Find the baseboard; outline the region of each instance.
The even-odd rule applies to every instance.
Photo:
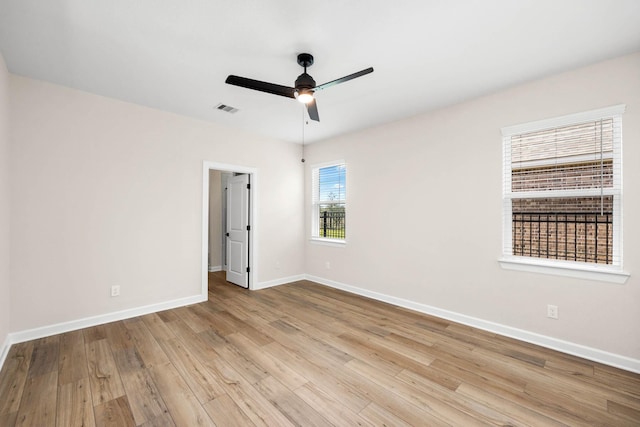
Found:
[[[301,274],[258,283],[252,290],[258,290],[306,279],[334,288],[438,317],[487,331],[545,347],[636,373],[640,373],[640,360],[569,342],[454,312],[372,291],[312,275]],[[207,296],[195,295],[190,297],[105,314],[8,334],[0,350],[0,369],[2,369],[11,345],[22,342],[107,323],[206,301]]]
[[[0,370],[2,369],[10,348],[12,344],[11,345],[10,337],[8,334],[1,348],[0,349]]]
[[[293,282],[301,280],[304,280],[307,276],[303,274],[299,274],[301,275],[297,275],[276,279],[272,280],[263,282],[259,282],[259,283],[250,289],[254,290],[258,290],[276,286]]]
[[[193,296],[144,306],[75,320],[18,332],[10,333],[8,338],[10,345],[31,340],[45,337],[80,329],[130,318],[188,305],[206,301],[208,297],[200,295]]]
[[[311,275],[305,275],[305,279],[348,292],[441,318],[490,332],[538,345],[593,361],[640,374],[640,360],[616,354],[574,343],[481,319],[423,304],[364,289],[327,279]]]
[[[209,266],[208,271],[210,272],[214,272],[223,271],[222,266]]]

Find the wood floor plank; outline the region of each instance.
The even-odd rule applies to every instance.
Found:
[[[35,340],[28,373],[28,378],[39,376],[58,370],[59,342],[59,335]]]
[[[130,348],[118,349],[114,349],[112,352],[113,359],[119,373],[122,374],[132,371],[137,371],[146,367],[140,355],[135,347],[128,347]]]
[[[347,351],[354,350],[343,341],[339,339],[335,334],[328,334],[299,321],[292,325],[290,318],[283,318],[276,326],[274,321],[269,326],[269,332],[272,336],[277,337],[278,342],[289,348],[293,349],[307,359],[315,361],[320,365],[335,366],[341,366],[355,357]],[[283,325],[291,330],[288,332],[283,332]]]
[[[235,333],[225,337],[231,343],[241,352],[270,375],[286,385],[289,389],[293,390],[308,382],[306,378],[299,374],[281,361],[271,356],[267,353],[263,351],[263,347],[257,345],[241,333]]]
[[[431,353],[436,355],[436,359],[428,366],[463,383],[473,384],[479,387],[494,390],[507,390],[517,392],[523,392],[526,386],[526,382],[520,378],[514,378],[494,367],[487,368],[481,364],[474,358],[470,358],[468,354],[460,355],[452,354],[435,346]]]
[[[187,351],[192,355],[223,385],[233,385],[245,379],[235,370],[207,343],[197,334],[185,324],[181,319],[167,323],[170,328],[176,332],[177,338]]]
[[[483,349],[478,349],[473,352],[484,357],[485,363],[492,363],[502,371],[514,377],[519,377],[526,382],[526,388],[527,398],[532,405],[537,405],[539,411],[557,419],[572,423],[578,422],[591,423],[595,422],[599,419],[605,420],[609,423],[615,424],[620,421],[603,412],[608,408],[608,402],[615,400],[624,406],[640,408],[640,400],[623,392],[609,388],[605,383],[595,389],[591,385],[591,375],[586,376],[576,374],[574,369],[564,370],[541,368],[524,363],[515,363],[503,354],[490,353]],[[562,391],[551,394],[547,390],[560,386]],[[578,365],[583,366],[584,362]]]
[[[453,425],[476,426],[484,426],[488,420],[481,420],[477,417],[471,416],[442,400],[429,394],[420,393],[418,389],[407,383],[387,375],[364,362],[356,359],[349,362],[346,366],[351,369],[370,379],[382,387],[390,393],[394,393],[401,398],[430,414],[438,414],[437,417],[440,421]]]
[[[132,416],[137,425],[153,420],[168,412],[164,402],[155,384],[148,371],[145,367],[135,348],[126,348],[114,352],[114,359],[120,375],[128,400]]]
[[[374,402],[372,402],[360,412],[360,415],[372,425],[377,426],[392,427],[411,427],[411,424],[409,424],[380,406]],[[444,426],[444,423],[440,423],[439,426]]]
[[[181,376],[171,363],[167,363],[164,365],[157,365],[150,369],[151,374],[153,379],[161,393],[174,421],[177,425],[192,426],[216,426],[213,422]]]
[[[59,386],[58,392],[57,413],[57,426],[76,426],[91,427],[95,426],[94,407],[93,409],[90,384],[88,377],[84,377],[74,382],[68,382]]]
[[[0,411],[0,415],[8,414],[12,413],[17,414],[23,393],[31,360],[34,344],[33,340],[32,342],[14,344],[9,351],[0,374]]]
[[[312,407],[317,409],[328,421],[334,425],[364,426],[368,426],[371,424],[362,417],[348,408],[339,400],[339,396],[333,396],[326,393],[321,390],[311,382],[308,382],[294,390],[299,397]]]
[[[455,390],[442,385],[440,381],[432,381],[431,377],[426,377],[408,370],[405,370],[395,377],[409,384],[421,391],[417,396],[426,396],[436,399],[457,409],[464,412],[470,416],[478,419],[484,421],[486,425],[498,425],[509,426],[519,424],[516,420],[498,411],[477,402],[465,396],[455,392]]]
[[[0,426],[5,426],[9,427],[14,426],[16,425],[17,413],[18,412],[11,412],[13,413],[0,414]]]
[[[494,394],[482,388],[463,383],[458,389],[457,392],[479,403],[506,414],[516,420],[521,424],[535,426],[541,425],[548,426],[564,426],[565,424],[541,414],[530,408],[520,405],[509,399],[509,394],[500,395]]]
[[[248,356],[244,354],[225,338],[219,336],[212,330],[208,330],[197,334],[208,344],[232,367],[250,383],[254,384],[269,375],[267,371],[252,361]]]
[[[179,317],[175,310],[166,310],[155,313],[165,324],[179,319]]]
[[[135,344],[136,349],[144,362],[146,368],[151,368],[155,366],[164,365],[168,363],[168,359],[155,338],[143,322],[139,322],[135,327],[129,327],[132,339]]]
[[[290,427],[295,425],[269,401],[267,397],[260,393],[253,385],[249,384],[244,380],[240,380],[233,384],[227,384],[228,395],[241,410],[252,422],[255,426],[262,427],[279,426],[286,427]]]
[[[110,348],[107,339],[105,338],[85,344],[87,356],[89,375],[94,406],[107,402],[121,396],[125,395],[125,391]]]
[[[120,396],[120,397],[101,403],[95,407],[95,411],[96,427],[134,427],[136,424],[132,415],[127,396]]]
[[[210,273],[208,301],[13,345],[0,372],[0,426],[135,425],[148,427],[209,425],[287,426],[301,425],[372,425],[617,426],[640,426],[640,375],[391,305],[303,280],[259,291],[249,291],[226,282],[223,272]]]
[[[250,419],[236,404],[227,394],[224,394],[204,404],[203,407],[217,426],[242,426],[251,427],[255,425]]]
[[[207,319],[202,318],[193,310],[191,306],[182,307],[175,309],[175,313],[195,332],[197,333],[205,331],[209,329],[210,325]]]
[[[85,345],[97,340],[106,339],[107,337],[106,329],[107,325],[98,325],[86,328],[82,330],[84,338]]]
[[[627,372],[619,369],[595,363],[594,364],[594,373],[592,385],[605,384],[621,392],[627,393],[637,398],[640,398],[640,387],[638,387],[638,378],[640,374],[635,375],[631,375]]]
[[[273,377],[269,376],[256,383],[256,388],[281,412],[295,425],[306,426],[315,426],[322,427],[328,425],[328,421],[312,407]]]
[[[277,342],[274,342],[263,347],[263,350],[284,363],[306,378],[318,388],[329,395],[336,396],[347,409],[357,413],[365,407],[371,402],[365,390],[361,390],[344,381],[337,375],[332,374],[335,370],[329,366],[321,366],[323,362],[313,363],[298,353],[293,351]]]
[[[55,425],[56,421],[57,405],[57,389],[58,371],[57,370],[37,376],[27,378],[23,395],[16,419],[16,426],[50,426]]]
[[[355,371],[348,366],[339,372],[340,378],[352,387],[356,389],[366,390],[369,399],[396,416],[411,425],[444,425],[448,424],[442,420],[442,415],[434,411],[429,411],[417,406],[408,399],[387,389],[387,387],[365,373]]]
[[[171,339],[160,343],[168,358],[183,378],[198,399],[201,404],[205,403],[226,394],[225,388],[215,374],[199,361],[195,355],[191,352],[177,339]]]
[[[174,332],[170,329],[168,327],[162,319],[157,313],[152,313],[141,317],[143,321],[153,336],[158,342],[170,340],[176,337]]]
[[[607,410],[610,414],[622,417],[632,422],[635,422],[640,419],[640,411],[636,409],[623,405],[613,401],[608,401],[607,406]]]
[[[231,326],[232,333],[241,333],[259,345],[265,345],[273,341],[271,337],[257,330],[247,323],[243,321],[232,313],[225,311],[214,313],[214,319],[219,322],[224,322]]]
[[[135,346],[135,342],[133,340],[130,329],[126,327],[124,322],[113,322],[102,326],[105,338],[109,341],[110,346],[113,351],[131,348]]]
[[[384,339],[375,336],[367,337],[359,337],[350,333],[338,335],[338,338],[345,340],[361,348],[366,348],[368,352],[365,356],[366,360],[377,359],[381,359],[392,364],[395,375],[404,369],[420,370],[429,365],[435,360],[434,356],[427,354],[420,354],[411,350],[399,352],[395,350],[391,344],[384,343]],[[407,356],[408,352],[412,356]]]
[[[265,323],[268,323],[276,320],[280,317],[280,313],[274,311],[262,305],[259,300],[244,301],[239,298],[225,300],[222,309],[230,312],[245,322],[249,322],[252,326],[254,321]],[[211,298],[215,298],[213,293]]]
[[[60,335],[59,344],[59,363],[58,370],[59,372],[58,381],[60,385],[70,383],[74,383],[84,378],[88,378],[88,369],[83,331],[73,331]]]
[[[225,312],[221,312],[216,310],[208,310],[200,305],[188,307],[193,315],[198,317],[202,321],[206,322],[207,328],[198,332],[203,332],[204,330],[211,329],[217,334],[223,337],[229,334],[236,332],[239,328],[234,323],[229,321],[227,316],[224,315]]]
[[[139,425],[139,427],[177,427],[173,419],[169,413],[164,414]]]
[[[510,396],[510,400],[523,406],[534,408],[536,412],[540,413],[569,425],[596,425],[599,423],[605,423],[605,425],[611,425],[620,426],[625,425],[617,415],[585,403],[580,401],[570,394],[562,392],[549,393],[548,385],[544,386],[537,384],[532,384],[527,387],[526,396],[518,395]]]

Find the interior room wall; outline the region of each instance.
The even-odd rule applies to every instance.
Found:
[[[221,175],[221,171],[215,170],[210,170],[209,177],[209,267],[211,271],[219,271],[222,267],[222,255],[221,257],[222,246],[221,242],[222,236],[222,206]]]
[[[4,348],[3,344],[7,338],[10,328],[10,275],[9,270],[10,248],[10,219],[9,212],[10,208],[9,163],[9,74],[3,58],[0,53],[0,357]]]
[[[640,220],[640,130],[640,54],[633,54],[549,77],[456,105],[371,129],[312,144],[307,147],[306,192],[306,272],[310,275],[363,290],[415,302],[477,319],[640,360],[640,335],[637,327],[640,323]],[[502,127],[610,106],[625,103],[627,108],[623,118],[623,210],[624,270],[632,274],[625,285],[501,269],[497,261],[501,254],[502,236]],[[347,244],[343,247],[331,247],[310,243],[310,169],[311,165],[344,158],[347,164]],[[559,320],[546,318],[547,304],[559,306]]]
[[[299,161],[299,146],[176,115],[10,74],[12,195],[11,300],[11,331],[15,332],[201,295],[203,161],[256,168],[259,177],[255,226],[258,238],[256,273],[257,282],[266,282],[302,274],[303,169]],[[109,297],[112,284],[121,286],[120,297]],[[269,209],[270,204],[277,204],[279,209]],[[212,109],[210,114],[224,114]]]

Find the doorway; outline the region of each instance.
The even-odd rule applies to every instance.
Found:
[[[204,161],[203,166],[203,175],[202,270],[202,286],[203,298],[208,295],[208,271],[223,271],[228,281],[252,290],[257,276],[254,265],[257,242],[255,220],[257,185],[258,178],[256,169],[238,165],[233,165]],[[221,199],[219,204],[211,199],[212,195]],[[217,174],[218,180],[211,180],[212,174]],[[219,229],[217,237],[214,229]]]

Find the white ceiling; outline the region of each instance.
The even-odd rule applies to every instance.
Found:
[[[526,81],[640,50],[640,0],[343,0],[310,1],[306,0],[0,0],[0,48],[10,72],[106,96],[218,123],[285,140],[302,142],[303,106],[294,100],[228,85],[223,81],[230,74],[291,86],[303,69],[295,62],[298,52],[313,53],[316,62],[308,71],[320,84],[372,66],[376,72],[317,93],[320,123],[310,121],[305,127],[305,142],[315,141],[449,105]],[[240,109],[235,115],[214,109],[220,102]]]

